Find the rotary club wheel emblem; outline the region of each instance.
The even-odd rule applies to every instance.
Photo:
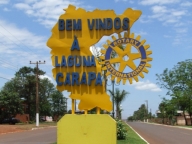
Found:
[[[125,31],[123,39],[120,34],[118,39],[117,40],[115,36],[112,36],[113,42],[109,40],[107,40],[107,44],[106,44],[102,46],[106,49],[101,50],[101,53],[105,55],[100,56],[100,57],[102,61],[100,64],[106,65],[101,69],[103,70],[107,70],[106,76],[112,75],[111,76],[111,80],[116,80],[117,84],[118,83],[122,80],[124,85],[128,79],[131,85],[132,83],[132,79],[133,79],[137,82],[139,81],[137,76],[139,76],[144,79],[144,75],[143,72],[148,73],[148,69],[146,67],[150,68],[151,66],[152,65],[147,62],[152,61],[152,57],[147,57],[153,52],[148,50],[150,46],[151,45],[144,45],[146,41],[147,40],[144,40],[140,41],[141,36],[139,34],[134,40],[134,33],[132,33],[128,38],[128,35]],[[133,71],[130,72],[124,72],[127,66]],[[140,62],[138,66],[137,67],[134,61],[135,60],[139,60],[140,58]],[[115,51],[117,55],[117,57],[111,57],[113,51]],[[117,63],[119,63],[119,68],[117,69],[112,65]],[[133,53],[131,50],[134,48],[138,51],[137,53]],[[120,45],[125,45],[124,50],[119,47]],[[128,60],[123,60],[124,56],[128,56]]]

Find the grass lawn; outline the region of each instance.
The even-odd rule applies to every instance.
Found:
[[[12,126],[15,126],[20,129],[23,130],[29,130],[33,128],[36,128],[36,123],[31,124],[17,123],[18,124]],[[58,124],[55,122],[40,122],[39,125],[39,127],[46,127],[51,126],[55,126]]]
[[[184,125],[186,126],[176,126],[179,127],[183,127],[188,128],[192,128],[192,126],[188,126]]]
[[[118,139],[117,144],[145,144],[147,143],[143,141],[131,128],[127,125],[128,129],[128,139],[126,140],[119,140]]]

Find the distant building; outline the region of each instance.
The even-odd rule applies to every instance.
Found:
[[[184,116],[183,111],[179,110],[177,110],[177,112],[174,116],[176,117],[176,121],[177,125],[185,125],[185,120]],[[185,115],[187,120],[187,124],[190,125],[191,125],[191,122],[189,114],[186,112],[185,111]],[[157,115],[161,113],[160,110],[157,110],[156,113]],[[165,112],[166,114],[166,111]]]

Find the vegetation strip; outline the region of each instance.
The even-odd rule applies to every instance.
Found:
[[[154,123],[147,123],[145,124],[150,124],[164,126],[169,127],[178,128],[185,129],[192,130],[192,126],[175,126],[162,124]]]
[[[127,123],[126,123],[129,128],[131,128],[131,130],[137,134],[145,143],[150,144],[140,135]],[[128,135],[128,140],[129,138],[129,133]],[[135,144],[137,143],[132,143]]]

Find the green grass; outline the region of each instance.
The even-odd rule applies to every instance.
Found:
[[[22,130],[29,130],[33,128],[37,128],[36,125],[36,123],[31,124],[19,123],[15,124],[17,125],[12,125],[15,127]],[[40,122],[39,124],[39,128],[42,127],[56,126],[58,124],[55,122]]]
[[[126,140],[119,140],[118,139],[117,144],[145,144],[147,143],[143,141],[131,128],[127,125],[128,129],[128,139]]]
[[[192,126],[185,126],[187,125],[183,126],[179,126],[179,125],[176,127],[183,127],[188,128],[192,128]]]
[[[128,129],[128,139],[126,140],[117,140],[117,144],[145,144],[147,143],[143,141],[131,128],[127,125],[126,125]],[[54,143],[52,144],[56,144],[58,143]]]

